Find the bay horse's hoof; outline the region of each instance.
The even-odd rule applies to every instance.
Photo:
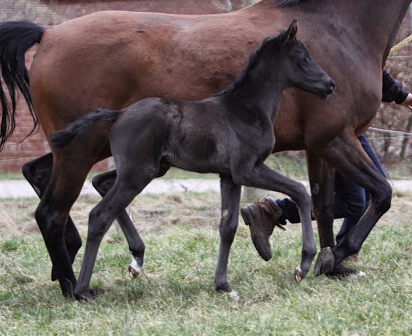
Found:
[[[142,273],[142,266],[140,263],[140,262],[139,258],[135,257],[132,257],[132,262],[128,268],[129,275],[131,279],[132,281]]]
[[[307,272],[302,271],[302,270],[300,266],[296,268],[294,274],[295,280],[297,283],[298,284],[306,277],[307,273]]]
[[[320,253],[319,252],[318,257],[315,264],[314,271],[315,276],[318,276],[324,274],[333,270],[334,266],[334,261],[335,259],[332,250],[328,247],[323,249],[322,249]]]
[[[326,272],[325,275],[330,278],[340,279],[343,278],[350,276],[359,275],[359,276],[363,276],[366,274],[363,272],[361,272],[355,269],[348,268],[341,264],[339,264],[330,271]]]

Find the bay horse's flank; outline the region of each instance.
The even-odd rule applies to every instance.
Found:
[[[19,22],[14,23],[16,29],[9,31],[10,23],[0,24],[0,64],[12,73],[20,72],[17,78],[2,78],[8,87],[13,83],[27,89],[26,72],[19,69],[15,59],[23,56],[28,47],[41,39],[30,73],[30,90],[35,111],[44,132],[48,136],[96,108],[121,109],[140,99],[155,96],[169,99],[188,100],[204,99],[228,85],[241,70],[253,49],[266,37],[286,26],[296,17],[299,21],[299,39],[303,41],[313,57],[336,82],[338,88],[330,98],[323,100],[295,89],[285,90],[274,126],[277,141],[274,150],[306,150],[314,210],[318,224],[321,247],[333,247],[325,253],[335,261],[333,272],[339,272],[339,264],[347,256],[358,250],[378,220],[389,208],[391,200],[391,187],[375,168],[360,146],[355,135],[370,126],[380,103],[382,69],[411,0],[281,0],[262,0],[254,5],[236,12],[218,15],[192,16],[110,11],[91,14],[44,30],[36,25]],[[111,154],[107,143],[110,123],[97,123],[92,130],[81,135],[68,146],[26,164],[22,172],[41,198],[36,217],[53,263],[53,279],[58,279],[64,295],[72,296],[76,281],[71,264],[81,243],[81,239],[69,213],[93,164]],[[333,168],[368,190],[372,197],[371,205],[357,225],[338,246],[334,246],[333,223]],[[111,172],[96,178],[93,184],[104,195],[115,181],[116,172]],[[6,137],[4,131],[15,118],[3,102],[0,141]],[[318,262],[319,274],[328,270],[323,266],[324,252]],[[118,219],[125,222],[131,221],[123,211]]]
[[[117,177],[113,186],[103,199],[90,213],[88,237],[82,266],[75,292],[77,298],[90,299],[90,280],[100,242],[114,220],[130,203],[160,172],[165,173],[171,166],[203,173],[216,173],[220,175],[222,204],[220,227],[220,245],[214,285],[218,291],[230,291],[231,287],[227,280],[227,266],[230,248],[237,230],[241,184],[281,192],[289,195],[297,202],[302,220],[303,244],[301,265],[295,270],[295,278],[299,281],[306,276],[317,250],[311,226],[311,200],[303,185],[274,172],[263,163],[274,147],[273,122],[277,114],[282,90],[293,86],[325,98],[334,90],[334,83],[312,59],[303,44],[296,40],[297,25],[295,20],[286,31],[277,36],[266,39],[252,56],[242,74],[224,91],[201,101],[177,101],[158,98],[145,98],[120,111],[97,109],[71,124],[65,129],[51,135],[49,140],[52,146],[64,146],[97,122],[104,120],[114,122],[110,135],[110,144],[117,169]],[[140,245],[139,251],[134,251],[131,268],[134,272],[139,273],[143,263],[144,246]]]

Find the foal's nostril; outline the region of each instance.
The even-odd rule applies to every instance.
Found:
[[[332,80],[330,80],[327,87],[328,87],[329,92],[332,93],[334,90],[336,86],[335,82]]]

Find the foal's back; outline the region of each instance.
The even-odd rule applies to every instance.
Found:
[[[172,101],[159,98],[148,98],[141,100],[125,109],[123,113],[112,127],[110,141],[117,168],[121,169],[121,161],[126,160],[135,161],[144,161],[143,157],[153,163],[159,161],[163,165],[173,166],[186,170],[204,173],[219,173],[226,174],[230,172],[229,163],[230,153],[239,149],[237,140],[227,115],[226,105],[222,103],[221,98],[213,97],[200,101]],[[153,159],[149,159],[152,152]]]

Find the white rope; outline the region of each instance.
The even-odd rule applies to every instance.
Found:
[[[390,133],[402,135],[412,136],[412,133],[405,132],[392,130],[387,130],[371,127],[367,130],[370,130],[383,133]]]

